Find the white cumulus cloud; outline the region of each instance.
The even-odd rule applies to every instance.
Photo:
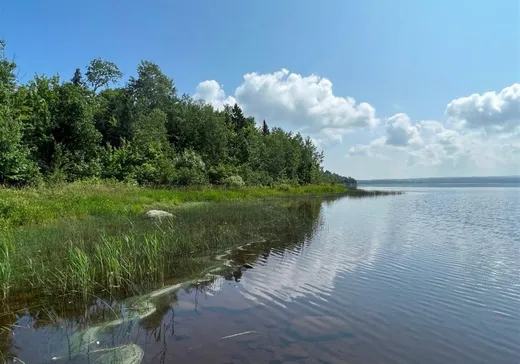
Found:
[[[198,84],[194,98],[206,101],[221,111],[224,105],[238,103],[246,115],[253,116],[259,121],[265,119],[270,126],[279,126],[311,136],[314,143],[321,149],[339,148],[344,144],[350,161],[338,167],[338,172],[351,173],[340,169],[347,168],[357,168],[357,173],[368,174],[365,170],[373,163],[375,170],[369,175],[388,176],[405,175],[409,172],[424,175],[491,174],[520,174],[520,83],[515,83],[498,91],[493,91],[457,98],[448,103],[445,109],[446,120],[427,120],[413,121],[407,114],[400,112],[387,118],[380,124],[374,107],[364,102],[359,103],[354,98],[334,95],[332,82],[328,79],[313,74],[305,76],[283,69],[272,73],[249,73],[244,75],[242,83],[228,96],[216,80],[208,80]],[[364,144],[347,144],[358,139],[371,141]],[[345,135],[350,132],[358,133]]]
[[[264,74],[256,73],[249,73],[244,75],[242,84],[237,87],[233,97],[226,97],[225,93],[217,82],[213,80],[205,81],[199,84],[194,98],[202,99],[220,109],[225,103],[235,99],[246,115],[254,116],[258,120],[266,120],[270,125],[287,126],[310,134],[323,132],[323,136],[337,140],[341,140],[341,135],[349,131],[373,127],[377,125],[379,121],[376,117],[375,109],[368,103],[357,103],[354,98],[334,95],[331,80],[314,75],[304,76],[283,69],[277,72]]]
[[[399,113],[387,119],[385,124],[386,138],[386,144],[399,147],[410,146],[417,146],[423,144],[420,134],[417,127],[412,125],[409,116],[403,113]]]
[[[405,113],[399,113],[385,120],[384,129],[379,130],[380,136],[369,143],[352,146],[347,153],[347,157],[375,157],[379,159],[391,159],[393,163],[404,163],[412,169],[418,166],[437,171],[435,173],[457,174],[459,170],[468,173],[477,174],[481,171],[486,174],[492,173],[517,174],[520,170],[520,84],[514,84],[497,92],[493,91],[480,94],[475,94],[453,100],[446,106],[447,123],[434,120],[425,120],[414,123]]]
[[[226,97],[225,92],[222,88],[217,81],[213,80],[202,81],[197,87],[196,92],[193,98],[203,100],[211,104],[214,108],[218,110],[222,110],[226,104],[234,105],[236,101],[233,97]]]
[[[383,152],[385,148],[401,149],[406,148],[418,149],[424,144],[420,131],[420,126],[412,125],[410,117],[403,113],[398,113],[386,119],[384,131],[385,135],[377,138],[368,144],[364,145],[358,145],[354,146],[349,149],[349,155],[359,155],[378,156],[386,158]],[[430,122],[430,124],[424,127],[432,127],[436,125]]]
[[[452,101],[447,105],[446,114],[450,120],[460,127],[464,127],[472,129],[482,129],[489,133],[510,133],[516,131],[520,128],[520,84],[516,83],[503,89],[499,92],[492,91],[481,94],[473,94],[469,96],[456,99]]]
[[[387,119],[385,130],[386,135],[377,138],[368,144],[351,146],[347,156],[363,156],[376,157],[380,159],[391,159],[400,158],[404,155],[407,160],[407,165],[411,166],[415,165],[429,167],[447,165],[454,167],[470,163],[476,167],[512,163],[519,166],[520,160],[514,156],[518,144],[513,140],[506,144],[499,138],[493,138],[481,133],[469,132],[462,133],[457,130],[447,128],[439,121],[423,121],[413,124],[407,116],[399,114]]]
[[[350,147],[348,155],[353,156],[373,156],[378,157],[384,159],[388,159],[382,152],[387,144],[387,138],[383,136],[373,140],[369,144],[363,145],[360,144]]]
[[[268,119],[277,124],[289,124],[312,130],[335,129],[339,132],[366,127],[371,127],[378,124],[378,120],[375,115],[375,109],[367,103],[358,103],[351,97],[342,97],[334,95],[331,80],[314,75],[304,76],[283,69],[277,72],[268,74],[249,73],[244,76],[244,82],[236,89],[236,98],[247,113],[262,119]]]

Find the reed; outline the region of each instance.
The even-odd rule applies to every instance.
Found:
[[[141,217],[130,219],[123,216],[114,216],[110,219],[95,217],[53,225],[24,227],[13,229],[9,239],[0,238],[0,287],[4,298],[11,296],[55,296],[105,294],[120,294],[137,292],[161,285],[168,278],[188,276],[194,272],[199,272],[215,263],[214,256],[225,250],[254,241],[287,237],[287,232],[297,235],[312,228],[318,218],[321,204],[321,199],[297,199],[288,201],[283,200],[267,203],[259,201],[188,205],[174,209],[174,219],[154,221]],[[311,204],[312,208],[301,209],[302,204]]]
[[[139,290],[147,287],[159,285],[167,279],[190,274],[214,263],[211,257],[224,250],[250,242],[268,239],[282,239],[289,234],[298,235],[300,230],[305,231],[316,222],[322,199],[344,196],[359,197],[388,194],[378,191],[347,190],[342,186],[281,186],[277,188],[248,188],[234,189],[208,188],[178,190],[148,189],[116,183],[89,183],[83,182],[54,187],[34,189],[0,189],[0,297],[7,298],[13,295],[29,296],[78,294],[83,296],[101,292],[112,294]],[[174,218],[155,222],[144,218],[144,212],[152,208],[158,208],[173,212]],[[321,196],[310,200],[308,196]]]
[[[11,253],[12,255],[13,246],[7,241],[3,241],[5,242],[0,242],[0,290],[1,288],[3,298],[6,298],[11,288],[12,274]]]

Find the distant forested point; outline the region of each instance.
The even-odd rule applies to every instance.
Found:
[[[329,171],[325,171],[324,174],[326,180],[335,181],[336,181],[345,185],[349,188],[357,188],[358,182],[357,180],[351,177],[345,177]]]
[[[124,87],[117,86],[123,76],[116,64],[99,58],[92,60],[84,70],[79,68],[68,77],[38,75],[22,85],[17,78],[17,65],[4,53],[6,42],[0,40],[0,185],[20,186],[95,178],[123,181],[148,186],[181,186],[213,184],[230,186],[288,184],[297,185],[332,183],[344,183],[351,187],[356,185],[355,179],[324,171],[322,165],[324,156],[308,137],[278,128],[270,128],[265,120],[258,126],[254,118],[246,116],[238,105],[229,105],[220,111],[199,100],[195,100],[188,95],[178,96],[173,79],[164,74],[157,64],[144,60],[138,65],[136,75],[130,77]]]

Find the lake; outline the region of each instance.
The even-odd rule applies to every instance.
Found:
[[[294,213],[310,216],[301,234],[288,234],[272,241],[266,228],[264,240],[227,252],[226,268],[210,279],[194,282],[179,289],[175,286],[143,296],[135,315],[117,314],[128,320],[105,319],[113,312],[130,312],[128,303],[118,305],[95,298],[84,310],[61,310],[50,306],[32,307],[16,314],[14,327],[8,338],[6,351],[25,363],[86,362],[109,363],[286,363],[520,363],[520,188],[424,188],[402,187],[406,194],[371,198],[344,198],[304,203]],[[83,347],[74,352],[79,332]]]

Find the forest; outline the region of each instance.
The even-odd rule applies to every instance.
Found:
[[[113,62],[99,58],[92,60],[83,70],[78,67],[73,75],[35,75],[33,79],[23,83],[19,82],[17,64],[5,52],[6,42],[0,39],[0,186],[30,186],[82,180],[93,178],[126,182],[143,186],[185,186],[220,185],[229,187],[320,184],[341,183],[355,188],[356,180],[323,170],[322,164],[324,156],[308,137],[275,127],[270,128],[265,120],[261,122],[245,115],[238,105],[229,105],[220,111],[205,103],[186,94],[178,95],[173,79],[163,73],[158,65],[149,61],[142,61],[137,67],[136,75],[131,75],[125,85],[121,85],[123,74]]]

